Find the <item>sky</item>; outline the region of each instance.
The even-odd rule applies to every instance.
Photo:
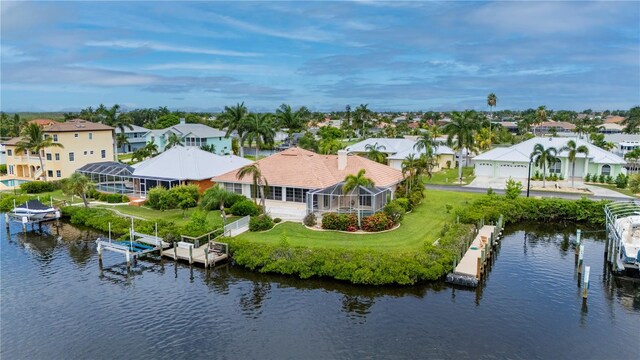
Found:
[[[127,108],[167,106],[172,109],[215,111],[242,101],[253,111],[272,111],[283,103],[319,111],[343,110],[348,105],[368,104],[374,111],[398,111],[487,109],[486,98],[491,91],[498,96],[497,109],[524,109],[544,105],[551,109],[627,109],[640,104],[640,1],[612,2],[506,2],[386,2],[366,1],[344,2],[142,2],[0,2],[0,109],[4,111],[70,111],[90,106],[119,104]]]

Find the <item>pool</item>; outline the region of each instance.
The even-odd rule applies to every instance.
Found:
[[[23,183],[29,182],[28,180],[10,179],[6,179],[4,180],[0,180],[0,183],[8,187],[11,187],[18,186]]]

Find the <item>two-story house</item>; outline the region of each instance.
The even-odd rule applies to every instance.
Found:
[[[139,126],[135,125],[131,125],[131,128],[127,127],[124,128],[124,133],[128,143],[118,146],[117,149],[118,153],[129,153],[137,150],[144,147],[146,144],[146,137],[150,130],[146,128]],[[122,131],[118,128],[116,128],[116,139]]]
[[[184,119],[181,119],[179,124],[163,129],[149,131],[146,136],[146,142],[154,142],[157,146],[159,152],[165,151],[169,136],[173,133],[180,137],[184,146],[195,146],[199,147],[203,145],[213,145],[215,148],[215,154],[224,155],[230,154],[232,150],[231,143],[231,137],[227,137],[225,132],[208,126],[203,124],[189,124],[185,123]]]
[[[54,122],[43,126],[44,136],[51,138],[54,142],[60,144],[64,147],[49,147],[41,151],[43,170],[37,153],[33,153],[29,151],[17,151],[16,146],[22,138],[19,137],[13,138],[3,143],[6,150],[7,171],[9,176],[26,179],[41,179],[45,173],[48,180],[58,180],[69,176],[79,168],[89,163],[112,160],[114,156],[114,127],[79,119],[74,119],[62,123]]]

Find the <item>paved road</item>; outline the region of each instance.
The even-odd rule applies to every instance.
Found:
[[[530,191],[530,197],[551,197],[568,199],[577,200],[584,196],[590,199],[597,200],[612,200],[616,201],[625,200],[631,200],[628,198],[621,194],[620,196],[605,196],[587,195],[555,192],[537,191],[532,191]],[[425,188],[430,189],[454,191],[486,194],[487,190],[486,188],[469,187],[456,185],[425,185]],[[494,192],[498,194],[504,194],[504,190],[500,189],[494,189]],[[526,196],[526,189],[524,189],[522,195],[522,196]]]

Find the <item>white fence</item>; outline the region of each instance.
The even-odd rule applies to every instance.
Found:
[[[249,224],[250,216],[246,216],[227,225],[224,228],[224,236],[235,236],[245,232],[249,229]]]

